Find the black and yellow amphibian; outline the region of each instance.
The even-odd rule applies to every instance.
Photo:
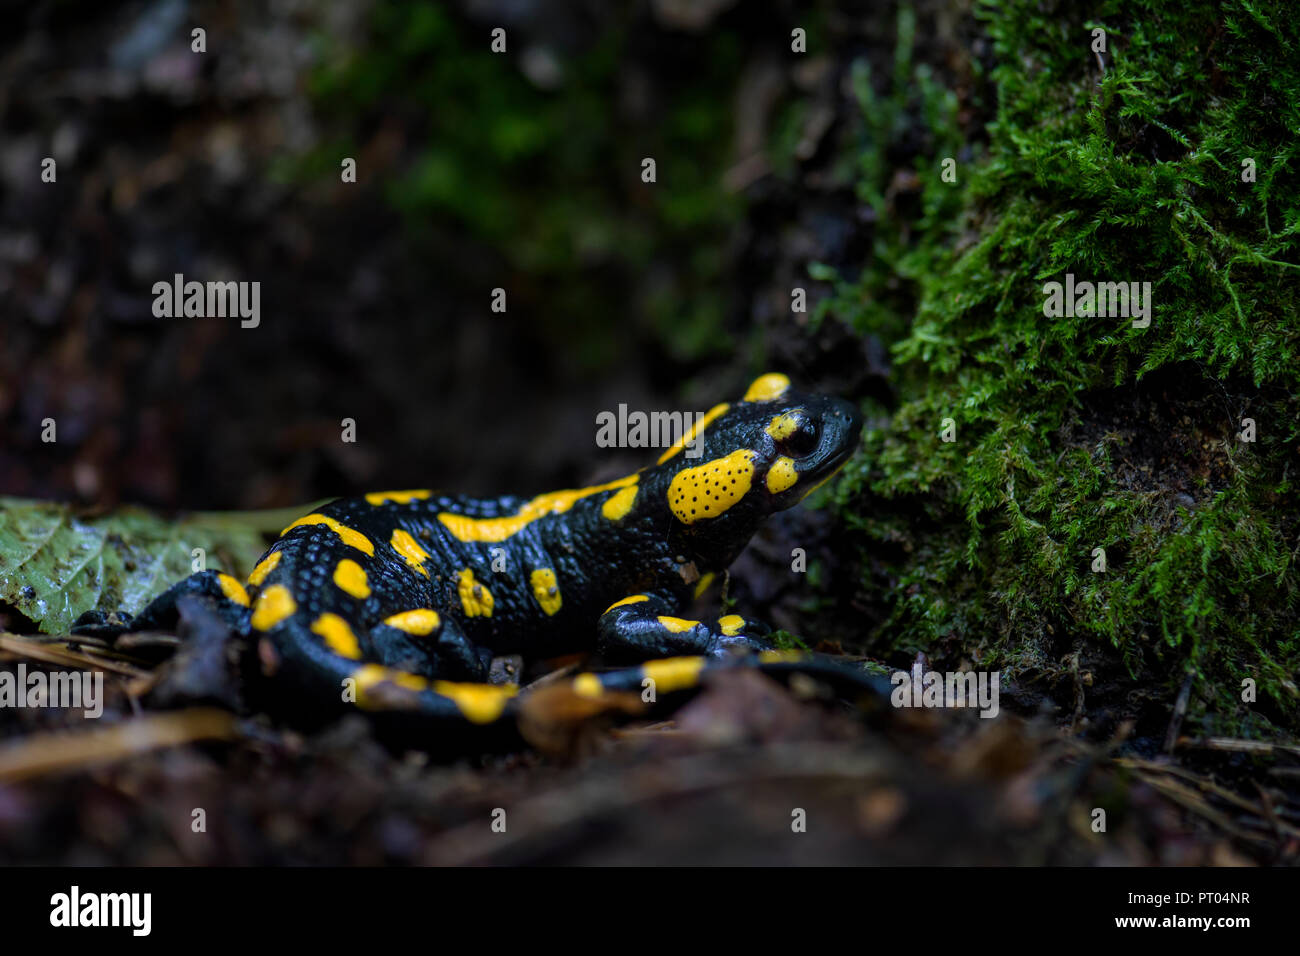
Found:
[[[860,418],[853,406],[838,399],[796,392],[783,374],[757,378],[740,401],[719,405],[653,465],[607,484],[522,498],[470,499],[417,490],[386,492],[338,500],[291,523],[255,567],[245,583],[213,570],[193,575],[158,598],[131,624],[133,629],[166,627],[175,620],[177,599],[196,594],[213,600],[236,629],[259,640],[263,668],[323,709],[352,703],[363,709],[399,708],[486,725],[512,713],[516,686],[484,683],[494,656],[517,654],[537,658],[595,649],[607,660],[648,661],[633,669],[574,677],[573,690],[586,696],[637,685],[649,676],[663,693],[692,686],[705,668],[733,658],[732,650],[754,650],[759,664],[777,668],[791,663],[788,655],[771,650],[760,622],[733,613],[703,622],[679,616],[697,592],[732,563],[765,518],[798,502],[844,464],[859,442]]]

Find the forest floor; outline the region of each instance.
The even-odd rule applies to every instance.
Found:
[[[1146,699],[1111,655],[1109,672],[1066,667],[1067,684],[1005,686],[997,719],[958,710],[853,709],[797,682],[789,687],[751,672],[721,673],[666,720],[612,720],[609,714],[569,716],[516,751],[442,763],[414,749],[388,747],[359,716],[310,733],[273,720],[244,698],[231,652],[251,652],[199,621],[141,650],[43,637],[17,608],[0,606],[0,670],[85,668],[106,673],[107,703],[99,721],[51,708],[0,712],[0,862],[7,864],[805,864],[1258,865],[1300,861],[1299,749],[1182,734],[1183,700]],[[0,234],[8,306],[0,364],[0,492],[76,503],[85,515],[140,501],[165,510],[276,507],[403,480],[389,462],[464,461],[466,489],[519,480],[560,483],[591,477],[584,444],[567,441],[605,401],[569,366],[535,368],[536,340],[475,333],[453,340],[421,318],[386,332],[375,316],[464,312],[470,293],[447,277],[476,268],[451,234],[440,239],[449,264],[431,275],[402,239],[400,216],[379,205],[327,196],[295,204],[295,190],[261,173],[286,144],[309,150],[320,136],[292,87],[305,29],[290,18],[258,25],[256,43],[284,50],[287,77],[236,62],[208,72],[156,48],[123,17],[110,55],[93,21],[59,42],[86,55],[56,59],[37,33],[7,41],[0,73],[10,94],[0,152],[6,183]],[[889,399],[891,370],[879,341],[826,322],[816,333],[773,323],[770,303],[803,262],[849,263],[870,245],[871,229],[831,170],[851,99],[836,92],[849,57],[866,53],[886,72],[892,41],[821,64],[818,107],[804,117],[800,175],[754,191],[736,234],[727,324],[764,333],[766,352],[847,393]],[[250,274],[281,274],[275,295],[307,318],[252,345],[198,325],[180,334],[137,328],[139,279],[176,255]],[[287,403],[331,402],[318,368],[351,369],[344,408],[363,422],[392,412],[396,380],[436,381],[439,415],[472,414],[497,423],[488,437],[463,427],[442,433],[404,424],[364,448],[316,452],[338,415],[295,429],[258,425],[258,415]],[[834,566],[838,533],[825,513],[805,511],[783,516],[736,567],[736,593],[761,616],[798,633],[816,633],[816,621],[773,569],[789,534]],[[80,159],[78,190],[34,197],[13,181],[56,132]],[[380,164],[406,149],[402,130],[371,129],[367,154]],[[496,360],[519,373],[500,387],[475,389],[476,377]],[[943,64],[947,48],[969,39],[938,30],[919,56]],[[51,452],[34,439],[46,414],[56,414],[64,443]],[[628,367],[629,390],[652,395],[663,373]],[[717,356],[684,364],[698,381],[736,364]],[[1135,732],[1132,711],[1153,712],[1164,733]],[[342,291],[322,278],[355,271],[359,278]],[[757,172],[740,161],[731,171],[739,189]],[[855,582],[844,582],[842,610],[852,617]],[[416,372],[393,363],[409,355],[429,357]],[[905,203],[913,187],[901,178],[890,197]],[[972,108],[961,121],[974,130],[987,118]],[[509,820],[505,834],[492,828],[500,808]],[[368,270],[403,282],[365,282]]]

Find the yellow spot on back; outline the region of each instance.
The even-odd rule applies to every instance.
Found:
[[[743,617],[739,615],[732,614],[723,616],[718,619],[718,623],[723,634],[727,636],[735,636],[740,633],[746,623]]]
[[[394,491],[369,493],[364,496],[366,500],[370,505],[379,506],[389,501],[399,504],[407,504],[414,500],[426,500],[432,495],[430,490],[408,490],[406,491]]]
[[[767,434],[777,441],[784,440],[798,428],[801,420],[794,412],[787,412],[773,418],[765,430]]]
[[[631,509],[636,499],[638,488],[635,484],[617,492],[604,502],[601,509],[604,517],[612,521],[618,521],[625,517]]]
[[[690,620],[668,616],[658,616],[657,620],[664,628],[674,633],[679,633],[687,631],[701,623],[699,620]]]
[[[386,679],[387,669],[377,664],[366,664],[354,671],[351,677],[356,686],[356,703],[358,707],[370,708],[373,704],[368,698],[368,693],[377,685]]]
[[[283,585],[272,585],[259,594],[252,614],[251,625],[255,630],[266,631],[271,629],[296,611],[296,604],[287,587]]]
[[[351,675],[356,685],[356,706],[366,709],[376,709],[383,701],[369,699],[368,693],[381,683],[390,683],[404,689],[417,692],[429,689],[429,682],[418,675],[385,667],[377,664],[366,664],[359,668]]]
[[[643,666],[643,675],[654,681],[658,692],[666,693],[695,686],[705,663],[704,657],[679,657],[648,661]]]
[[[483,585],[475,581],[472,569],[466,568],[460,572],[458,584],[458,592],[465,614],[470,617],[491,617],[494,605],[494,598],[490,591]]]
[[[586,488],[552,492],[540,495],[525,503],[515,515],[501,518],[474,518],[449,512],[439,513],[438,518],[453,536],[464,542],[499,542],[507,539],[540,518],[550,514],[566,512],[579,500],[601,492],[636,485],[640,475],[635,473],[605,484]]]
[[[413,609],[392,615],[384,619],[383,623],[390,626],[411,634],[423,636],[431,633],[440,626],[440,617],[436,611],[429,609]]]
[[[218,573],[218,581],[222,591],[226,598],[239,605],[248,608],[250,603],[249,597],[243,585],[235,578],[227,574]]]
[[[755,452],[742,448],[726,456],[692,468],[684,469],[675,476],[669,486],[668,502],[673,513],[684,524],[692,524],[702,519],[717,517],[741,500],[750,489],[754,470],[753,462]]]
[[[775,400],[785,393],[790,388],[790,381],[788,377],[779,373],[768,373],[754,380],[743,397],[743,401],[754,402],[763,402]]]
[[[726,412],[730,406],[726,403],[721,403],[712,408],[675,443],[666,450],[658,459],[658,464],[662,464],[669,460],[682,450],[688,444],[694,441],[695,437],[702,432],[718,417]]]
[[[298,519],[284,529],[281,536],[288,534],[293,529],[301,526],[324,525],[336,533],[344,544],[358,549],[368,555],[374,555],[374,547],[371,541],[363,534],[353,529],[348,528],[332,517],[317,513],[313,513]]]
[[[573,691],[580,696],[590,698],[598,698],[603,695],[604,689],[597,675],[590,673],[581,673],[574,678],[572,686]]]
[[[477,724],[489,723],[499,718],[504,711],[509,700],[518,694],[518,686],[511,684],[500,685],[433,681],[432,691],[454,701],[462,714],[470,721]]]
[[[612,604],[604,613],[611,611],[618,607],[648,601],[649,597],[643,594],[639,594],[626,597]]]
[[[278,565],[282,556],[281,552],[275,551],[263,558],[254,568],[248,579],[249,584],[259,588],[264,582],[266,578]]]
[[[797,483],[798,477],[793,460],[787,457],[779,457],[770,468],[766,477],[766,486],[769,492],[775,494],[783,492]]]
[[[387,679],[399,686],[409,690],[419,691],[429,689],[429,682],[421,676],[408,672],[391,669],[387,669]]]
[[[325,613],[318,616],[311,626],[311,631],[323,637],[326,645],[335,653],[345,658],[359,660],[362,656],[357,638],[345,619],[335,613]]]
[[[712,584],[716,576],[714,572],[706,572],[700,579],[695,588],[694,595],[697,598],[701,597],[708,589]]]
[[[534,596],[541,607],[548,616],[553,616],[562,606],[562,597],[559,591],[556,573],[553,569],[545,568],[532,571],[530,575],[530,582]]]
[[[412,535],[400,528],[396,528],[392,533],[390,544],[403,558],[409,566],[426,577],[430,575],[423,565],[424,561],[428,559],[429,555],[418,543]]]
[[[366,573],[360,565],[351,559],[342,559],[337,566],[333,575],[333,581],[344,592],[356,598],[364,600],[370,596],[371,592]]]

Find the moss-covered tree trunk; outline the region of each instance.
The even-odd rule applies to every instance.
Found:
[[[1281,4],[1174,2],[1079,4],[1014,0],[980,5],[976,12],[991,42],[996,107],[986,147],[963,159],[944,92],[911,67],[886,84],[859,77],[866,125],[860,196],[879,205],[895,171],[883,160],[900,110],[921,111],[935,123],[929,151],[914,160],[922,200],[911,215],[879,219],[874,256],[854,281],[839,281],[822,310],[892,343],[899,402],[878,408],[877,423],[838,498],[861,546],[863,593],[886,594],[871,636],[878,651],[916,651],[1003,668],[1022,686],[1109,697],[1121,717],[1157,700],[1163,721],[1187,675],[1192,675],[1191,714],[1205,732],[1254,735],[1299,728],[1300,602],[1298,495],[1300,227],[1300,48],[1294,11]],[[1101,308],[1081,293],[1085,282],[1150,284],[1149,323],[1135,308]],[[906,65],[910,14],[903,12],[898,59]]]

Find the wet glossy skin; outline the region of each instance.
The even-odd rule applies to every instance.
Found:
[[[767,516],[796,504],[844,463],[858,445],[861,421],[855,408],[843,400],[795,391],[783,376],[769,375],[756,380],[743,400],[711,410],[702,431],[702,455],[689,458],[680,443],[647,468],[605,485],[522,498],[472,499],[409,490],[338,500],[292,524],[257,565],[246,588],[230,577],[207,571],[183,581],[144,610],[134,626],[163,626],[183,594],[199,594],[220,602],[233,626],[260,639],[263,669],[328,705],[351,685],[358,706],[389,707],[394,694],[413,698],[407,705],[445,711],[449,704],[477,723],[503,713],[511,691],[452,682],[483,681],[492,657],[513,652],[534,658],[598,648],[608,658],[639,659],[684,655],[721,658],[735,648],[766,648],[765,626],[735,614],[708,623],[675,616],[711,578],[727,568]]]

